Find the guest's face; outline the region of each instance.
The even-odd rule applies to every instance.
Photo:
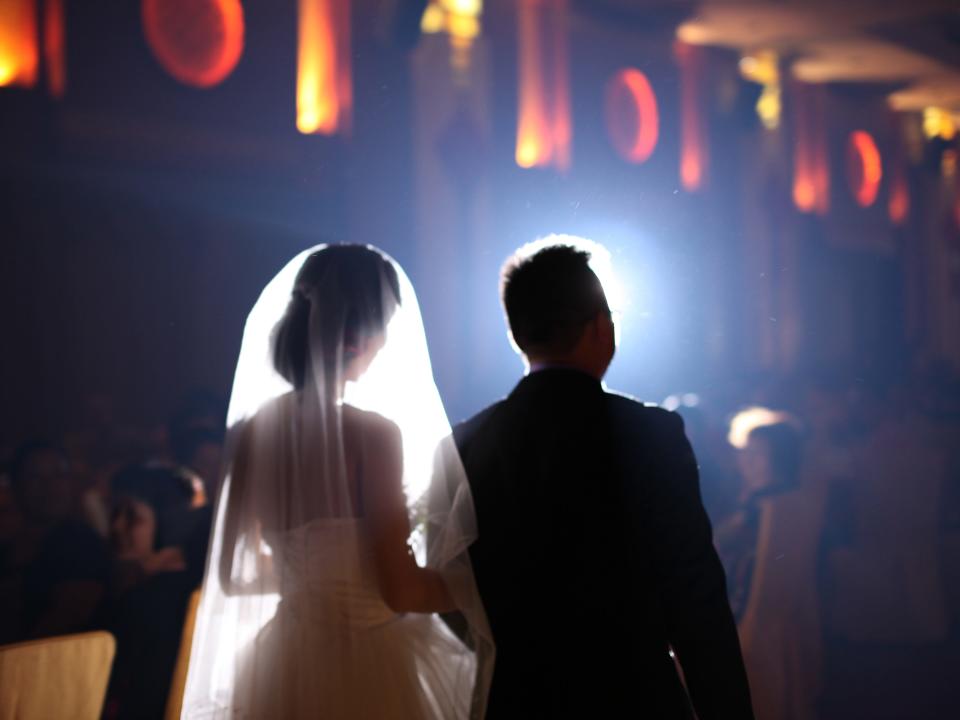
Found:
[[[134,498],[123,498],[115,511],[111,525],[111,539],[114,549],[118,556],[126,558],[141,558],[147,556],[153,551],[156,533],[156,521],[155,514],[150,506],[143,502]]]
[[[189,463],[190,468],[197,473],[210,488],[218,482],[222,452],[222,447],[219,443],[211,442],[204,442],[197,447]]]
[[[72,480],[66,460],[62,455],[54,450],[43,449],[36,452],[27,459],[22,470],[22,476],[18,481],[19,490],[18,499],[25,515],[35,520],[47,522],[61,519],[69,514],[73,506],[74,497]]]

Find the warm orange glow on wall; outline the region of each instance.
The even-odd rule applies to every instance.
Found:
[[[46,0],[45,4],[43,33],[44,37],[44,55],[48,85],[51,95],[57,98],[64,96],[66,85],[65,39],[65,21],[63,0]]]
[[[903,224],[908,217],[910,210],[910,194],[908,178],[906,141],[904,134],[904,129],[899,120],[899,116],[893,115],[893,149],[890,175],[891,179],[887,207],[889,219],[895,224]]]
[[[888,202],[888,214],[891,221],[896,224],[902,224],[908,218],[910,207],[910,199],[909,192],[906,180],[902,175],[894,179],[891,188],[890,196]]]
[[[632,68],[625,68],[616,73],[608,83],[606,91],[606,118],[608,130],[614,147],[625,160],[634,163],[643,163],[650,157],[656,146],[659,130],[659,118],[656,97],[646,76],[639,70]]]
[[[205,88],[219,84],[231,74],[239,61],[243,51],[244,31],[244,15],[240,0],[143,0],[142,15],[144,29],[148,44],[159,62],[171,76],[190,86]]]
[[[794,124],[793,131],[794,138],[793,201],[798,210],[807,213],[815,212],[824,216],[829,209],[830,181],[824,114],[824,92],[823,87],[794,82],[792,100]]]
[[[30,87],[36,83],[38,62],[37,14],[35,0],[0,0],[0,86],[16,85]]]
[[[681,148],[680,167],[680,178],[682,186],[689,191],[699,190],[705,183],[708,160],[708,148],[706,130],[701,104],[701,93],[703,81],[704,59],[705,48],[678,41],[675,46],[675,52],[679,67],[680,77]]]
[[[299,131],[306,134],[332,134],[349,131],[352,115],[353,98],[350,53],[351,26],[349,0],[299,0],[297,93],[296,100],[296,121]]]
[[[882,165],[880,153],[872,136],[864,130],[858,130],[851,133],[848,143],[848,168],[850,185],[857,203],[862,207],[870,207],[876,200],[882,176]]]
[[[567,0],[518,0],[519,111],[515,157],[518,165],[524,168],[553,166],[563,171],[569,167],[572,136],[572,125],[570,117],[569,80],[567,38]]]

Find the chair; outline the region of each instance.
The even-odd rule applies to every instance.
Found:
[[[171,684],[164,716],[165,720],[176,720],[180,719],[189,665],[194,630],[201,593],[199,589],[190,595],[182,633],[180,646]]]
[[[93,632],[0,646],[0,720],[98,720],[101,714],[116,646],[114,637],[106,632]]]

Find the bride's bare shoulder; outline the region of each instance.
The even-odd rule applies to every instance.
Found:
[[[351,405],[343,404],[343,420],[345,427],[358,432],[371,439],[391,440],[400,438],[400,429],[393,421],[375,412],[360,409]]]
[[[247,428],[254,426],[261,427],[270,424],[275,424],[280,417],[288,415],[296,409],[296,394],[291,391],[276,396],[265,402],[251,415],[240,422]]]

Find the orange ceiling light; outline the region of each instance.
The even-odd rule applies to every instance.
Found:
[[[44,55],[48,87],[52,96],[58,98],[63,97],[66,87],[65,32],[64,0],[46,0],[45,7],[43,28],[44,42]]]
[[[296,100],[296,124],[300,133],[329,135],[349,131],[352,117],[353,99],[350,53],[351,25],[349,0],[299,0],[298,35],[298,58]]]
[[[565,171],[570,165],[572,126],[570,109],[567,34],[567,0],[517,0],[519,77],[518,118],[515,154],[516,163],[523,168],[552,166]]]
[[[675,46],[675,54],[679,66],[680,82],[681,143],[680,178],[682,186],[689,191],[701,189],[705,182],[708,162],[708,147],[705,123],[701,105],[701,94],[704,66],[704,48],[678,41]]]
[[[200,88],[212,87],[224,81],[234,70],[242,55],[244,43],[244,14],[240,0],[143,0],[142,9],[143,26],[148,44],[159,63],[169,74],[184,84]]]
[[[880,153],[873,138],[867,131],[858,130],[851,133],[848,143],[848,166],[851,189],[858,204],[865,208],[872,206],[876,200],[882,178],[882,165]]]
[[[36,83],[38,64],[37,12],[35,0],[1,0],[0,5],[0,86],[14,86],[31,87]]]
[[[655,94],[645,74],[638,69],[624,68],[615,74],[608,83],[606,91],[606,118],[608,130],[612,143],[619,154],[629,162],[639,164],[649,159],[657,144],[659,133],[659,119],[658,106]]]

